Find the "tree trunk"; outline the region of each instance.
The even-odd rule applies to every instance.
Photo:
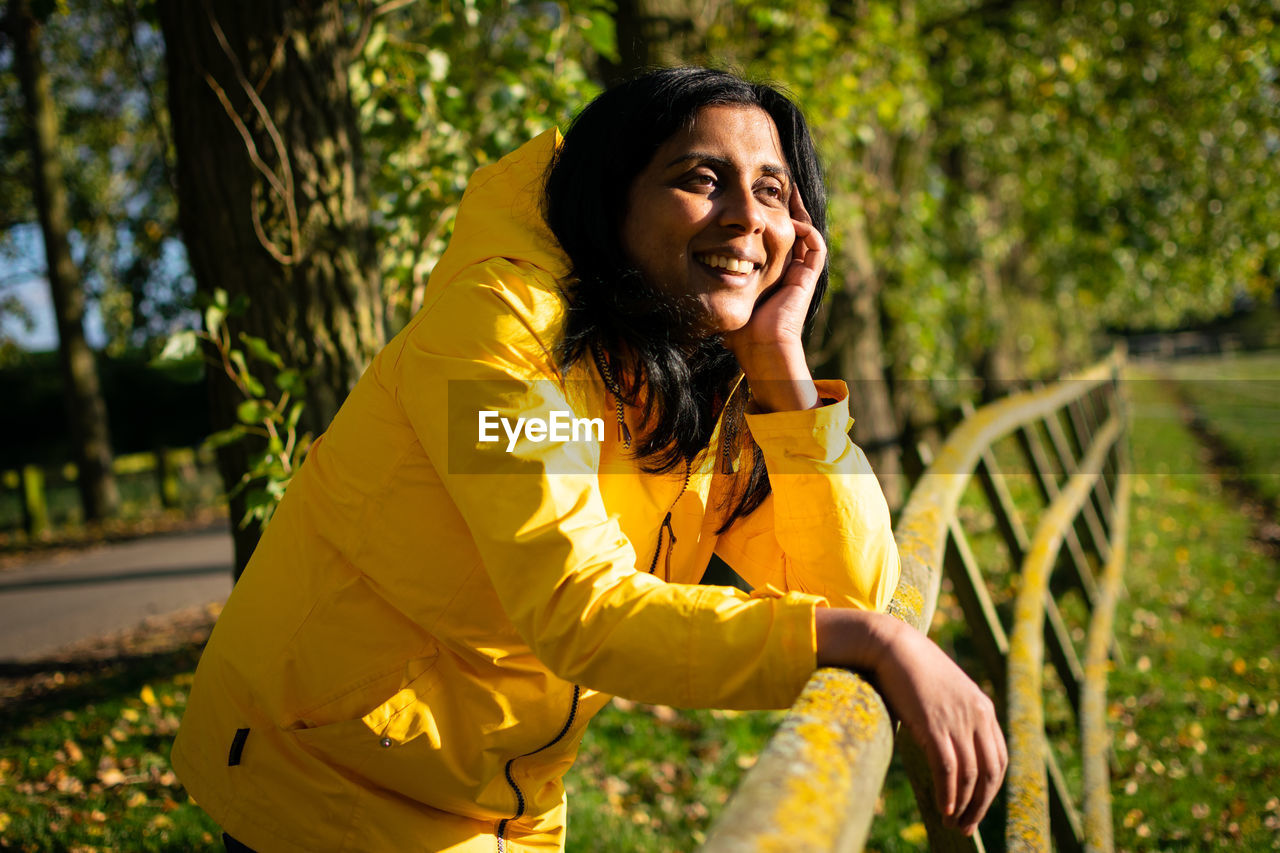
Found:
[[[199,293],[211,294],[218,289],[249,299],[246,314],[230,319],[232,330],[262,337],[289,365],[303,370],[308,379],[304,428],[318,435],[327,425],[385,337],[378,267],[367,199],[368,187],[356,118],[347,87],[347,35],[338,0],[309,2],[224,0],[166,0],[156,6],[166,45],[169,102],[178,161],[180,219]],[[224,377],[214,376],[210,383],[216,429],[234,424],[238,393]],[[235,444],[219,456],[224,482],[232,487],[246,470],[247,449]],[[236,545],[237,576],[257,541],[257,529],[238,530]],[[243,499],[231,505],[233,520],[243,516]]]
[[[702,0],[695,11],[693,0],[617,0],[614,13],[619,59],[617,64],[601,61],[601,73],[607,85],[612,86],[650,68],[694,64],[702,59],[706,49],[706,33],[720,4],[719,0]]]
[[[8,25],[13,38],[16,70],[23,93],[33,171],[33,191],[44,240],[48,278],[59,335],[59,359],[84,519],[96,522],[114,513],[120,499],[112,471],[112,452],[106,406],[101,391],[95,357],[86,340],[83,325],[85,302],[79,271],[70,255],[68,199],[58,150],[58,120],[52,97],[50,80],[39,53],[40,26],[32,14],[30,0],[13,0],[9,8]]]
[[[851,415],[854,419],[853,439],[867,456],[891,508],[900,509],[905,497],[906,485],[903,480],[901,437],[884,368],[884,346],[880,326],[878,294],[848,275],[844,287],[832,294],[832,315],[849,325],[849,331],[824,374],[834,367],[837,376],[849,383]]]
[[[872,262],[867,234],[862,226],[851,226],[845,240],[845,248],[836,262],[845,270],[841,285],[832,289],[828,317],[835,345],[818,366],[818,375],[843,379],[849,384],[851,413],[855,421],[853,438],[866,454],[879,481],[891,509],[899,509],[905,498],[906,487],[902,463],[901,435],[884,366],[884,337],[882,332],[880,310],[881,285]]]

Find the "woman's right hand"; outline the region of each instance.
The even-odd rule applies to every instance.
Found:
[[[832,608],[817,609],[818,662],[820,666],[844,666],[871,676],[892,711],[924,751],[931,766],[938,808],[946,824],[972,834],[1001,786],[1008,761],[1007,750],[991,700],[937,645],[911,626],[883,614]]]

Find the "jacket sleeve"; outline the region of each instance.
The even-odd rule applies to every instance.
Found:
[[[791,704],[815,666],[813,614],[820,599],[800,592],[765,599],[718,587],[670,584],[636,569],[636,551],[603,505],[598,486],[599,447],[594,441],[516,440],[509,449],[505,431],[498,442],[479,442],[479,412],[487,411],[514,424],[519,417],[549,419],[555,411],[580,417],[560,383],[547,347],[521,318],[537,314],[537,272],[498,260],[470,270],[416,318],[393,357],[398,399],[465,523],[505,613],[538,659],[561,679],[640,700],[688,707],[775,708]]]
[[[747,415],[749,432],[763,452],[772,492],[762,505],[721,535],[715,552],[757,590],[800,591],[822,596],[833,606],[882,611],[888,604],[900,578],[899,558],[883,493],[864,453],[849,439],[848,391],[843,381],[818,381],[819,395],[830,403],[813,410]]]

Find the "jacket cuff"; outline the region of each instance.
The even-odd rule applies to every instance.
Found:
[[[825,404],[812,409],[746,415],[746,421],[752,437],[770,462],[770,473],[811,473],[813,463],[837,464],[847,451],[849,443],[848,434],[853,424],[848,408],[848,390],[845,382],[838,380],[816,380],[815,384],[819,397]]]

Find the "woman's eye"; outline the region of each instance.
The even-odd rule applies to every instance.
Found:
[[[770,183],[759,186],[757,192],[769,198],[779,200],[783,198],[783,188],[779,185]]]

